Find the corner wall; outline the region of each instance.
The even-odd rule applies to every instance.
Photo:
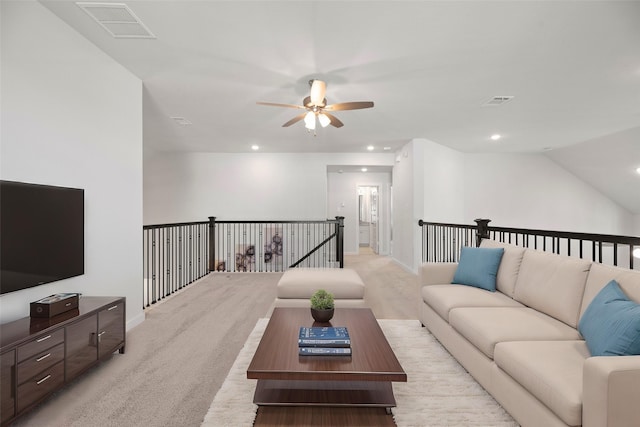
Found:
[[[416,272],[419,264],[421,243],[421,236],[419,232],[418,220],[422,218],[423,213],[424,189],[424,170],[422,166],[425,140],[413,140],[396,152],[395,162],[392,177],[393,186],[392,209],[392,257],[408,271]]]
[[[85,275],[3,295],[0,299],[0,322],[4,323],[28,315],[30,302],[51,294],[61,292],[79,292],[85,295],[102,295],[125,296],[127,300],[127,320],[129,328],[144,320],[142,309],[142,241],[142,82],[61,21],[39,3],[30,2],[1,2],[1,117],[0,178],[6,180],[83,188],[85,192]]]

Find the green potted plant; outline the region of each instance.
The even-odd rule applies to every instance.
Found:
[[[334,311],[334,298],[332,294],[323,289],[319,289],[314,293],[310,299],[312,317],[318,322],[328,322],[333,317]]]

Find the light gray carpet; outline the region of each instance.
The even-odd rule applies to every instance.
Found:
[[[497,427],[518,426],[510,416],[449,354],[417,320],[379,320],[379,324],[408,376],[408,383],[393,383],[397,406],[392,411],[398,427],[492,426]],[[246,379],[246,370],[267,324],[268,319],[260,319],[251,333],[222,386],[213,401],[201,427],[236,426],[251,426],[255,415],[256,407],[252,402],[256,381]]]

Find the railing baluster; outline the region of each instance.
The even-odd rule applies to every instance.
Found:
[[[588,252],[588,246],[585,250],[585,245],[591,245],[591,262],[610,263],[616,266],[622,258],[620,250],[629,250],[628,268],[634,269],[634,248],[640,247],[640,237],[595,234],[544,230],[520,229],[501,227],[490,227],[479,230],[479,223],[475,225],[435,223],[419,220],[418,224],[422,229],[422,262],[458,261],[461,247],[467,245],[468,233],[473,240],[474,230],[478,245],[480,234],[484,238],[488,237],[495,240],[537,250],[548,251],[555,254],[564,254],[571,256],[576,253],[579,258],[584,259]],[[611,249],[613,255],[609,256],[609,250],[604,250],[605,246]],[[576,252],[573,248],[574,243],[578,245]],[[566,250],[562,249],[566,243]]]

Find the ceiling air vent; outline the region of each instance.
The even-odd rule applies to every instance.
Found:
[[[183,117],[181,117],[171,116],[173,117],[169,117],[176,123],[182,126],[187,126],[192,125],[192,122]]]
[[[489,106],[489,107],[502,105],[508,102],[514,98],[514,96],[494,96],[484,103],[482,106]]]
[[[75,2],[81,8],[99,24],[110,34],[115,38],[157,38],[150,31],[129,8],[126,4],[120,3],[105,3],[83,2]]]

